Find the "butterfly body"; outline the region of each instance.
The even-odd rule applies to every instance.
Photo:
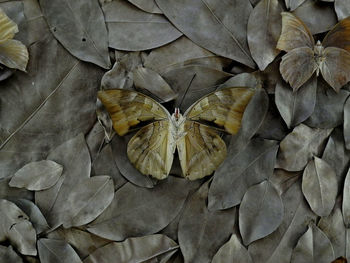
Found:
[[[195,103],[182,115],[178,109],[171,115],[163,106],[149,97],[137,92],[119,89],[99,91],[98,96],[108,111],[113,122],[114,130],[121,136],[127,133],[131,126],[137,125],[141,121],[155,121],[143,127],[130,139],[127,149],[127,154],[130,161],[142,174],[151,176],[157,179],[165,179],[170,172],[175,152],[177,149],[183,176],[187,179],[194,180],[209,175],[219,166],[226,156],[226,147],[217,130],[200,122],[201,121],[211,121],[224,128],[229,133],[233,134],[238,131],[244,110],[254,93],[254,89],[246,88],[228,88],[209,94]]]
[[[315,45],[315,40],[306,26],[301,20],[291,13],[286,12],[282,12],[282,31],[276,47],[287,52],[282,58],[280,66],[280,71],[282,76],[291,86],[295,90],[299,89],[315,72],[317,76],[321,73],[326,82],[337,92],[350,80],[350,46],[347,44],[350,43],[350,17],[339,22],[326,36],[322,42],[318,41]]]

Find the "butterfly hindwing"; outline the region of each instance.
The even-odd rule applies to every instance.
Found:
[[[98,92],[98,97],[101,101],[109,113],[112,120],[114,129],[120,136],[125,135],[129,131],[131,127],[136,125],[142,121],[155,120],[159,120],[168,119],[170,115],[164,107],[153,99],[138,92],[120,89],[115,89],[111,90],[104,90]]]
[[[240,128],[244,110],[249,102],[254,93],[254,89],[239,87],[234,88],[228,88],[217,91],[210,94],[202,98],[191,106],[184,115],[187,119],[195,121],[206,121],[213,122],[218,125],[224,127],[227,132],[231,134],[236,134]]]
[[[173,160],[174,152],[176,148],[176,143],[172,134],[173,125],[168,119],[163,121],[156,121],[140,129],[131,139],[128,144],[127,151],[128,158],[131,162],[142,174],[151,176],[157,179],[163,179],[167,177],[171,168]]]
[[[288,52],[296,48],[304,47],[308,47],[313,49],[315,43],[312,35],[306,26],[301,20],[291,13],[287,12],[282,12],[282,29],[280,37],[277,44],[277,48]]]
[[[14,68],[19,69],[23,71],[25,71],[28,61],[29,57],[27,48],[19,41],[10,39],[0,43],[0,63],[10,68]]]
[[[294,91],[300,88],[313,74],[317,68],[317,65],[314,59],[314,54],[313,50],[308,47],[302,47],[291,50],[283,56],[280,65],[280,71],[282,76],[284,80],[290,84]]]
[[[17,32],[18,32],[18,28],[16,24],[8,17],[2,9],[0,9],[0,42],[2,42],[9,39],[12,39]]]
[[[211,174],[223,161],[226,156],[226,146],[224,142],[217,133],[215,129],[200,123],[193,121],[186,120],[183,124],[182,128],[186,134],[177,141],[177,147],[181,166],[183,174],[183,176],[191,180],[199,179]]]

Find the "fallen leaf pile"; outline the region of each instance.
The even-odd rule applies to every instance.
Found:
[[[346,262],[350,257],[350,88],[348,81],[350,74],[350,0],[0,0],[0,180],[0,262],[15,263],[133,263],[211,263],[273,263]],[[211,92],[229,87],[246,87],[256,90],[244,112],[240,130],[236,135],[220,134],[227,145],[227,157],[212,176],[192,181],[182,178],[180,164],[176,154],[169,178],[159,181],[140,173],[131,163],[127,155],[127,145],[136,128],[123,136],[116,135],[110,116],[97,96],[99,90],[122,89],[137,90],[159,102],[172,113],[176,106],[183,112],[197,100]]]

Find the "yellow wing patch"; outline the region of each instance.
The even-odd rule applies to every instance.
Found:
[[[163,179],[167,177],[170,171],[172,165],[174,153],[176,146],[171,130],[172,123],[168,121],[156,121],[140,129],[131,139],[128,144],[127,153],[129,159],[133,164],[142,174],[151,176],[157,179]]]
[[[216,131],[208,126],[192,121],[185,121],[182,128],[186,134],[177,141],[177,147],[181,166],[184,177],[190,180],[194,180],[202,178],[213,173],[226,157],[227,152],[225,142],[220,137]]]
[[[228,133],[232,134],[236,134],[241,126],[241,122],[243,115],[245,109],[250,100],[254,93],[254,89],[247,88],[243,87],[239,87],[235,88],[228,88],[217,91],[210,94],[197,101],[193,106],[188,109],[184,115],[187,119],[192,120],[199,120],[210,121],[220,126],[223,126]]]
[[[138,92],[120,89],[114,89],[112,90],[104,90],[98,92],[98,97],[101,101],[109,113],[113,123],[113,127],[117,134],[121,136],[126,134],[130,130],[130,126],[131,127],[136,125],[142,121],[153,120],[162,120],[169,117],[169,114],[166,109],[153,99]]]

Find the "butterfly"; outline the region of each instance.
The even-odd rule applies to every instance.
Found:
[[[6,15],[2,9],[0,9],[0,63],[10,68],[15,68],[20,70],[25,71],[29,59],[28,52],[26,46],[21,43],[20,41],[12,39],[17,32],[18,32],[18,28],[15,22],[14,22]]]
[[[350,17],[342,20],[326,35],[322,42],[318,41],[315,45],[315,40],[306,26],[301,20],[291,13],[287,12],[282,12],[282,31],[276,47],[287,52],[282,58],[280,66],[280,71],[282,76],[292,87],[294,91],[300,88],[314,73],[318,76],[320,72],[327,83],[337,92],[350,80]]]
[[[183,176],[191,181],[211,174],[224,160],[227,152],[225,143],[221,138],[217,130],[198,121],[213,122],[217,125],[223,127],[227,133],[234,134],[238,132],[244,111],[256,89],[241,87],[223,89],[209,94],[196,102],[182,115],[177,107],[171,116],[166,108],[153,99],[141,93],[124,89],[102,90],[98,92],[98,97],[105,107],[109,114],[113,123],[113,127],[117,134],[122,136],[129,132],[131,127],[136,125],[143,121],[154,121],[139,130],[130,140],[127,147],[127,154],[130,161],[142,174],[151,176],[160,180],[166,178],[170,171],[173,161],[175,150],[177,149]]]
[[[347,263],[347,259],[343,257],[340,257],[335,260],[330,263]]]

